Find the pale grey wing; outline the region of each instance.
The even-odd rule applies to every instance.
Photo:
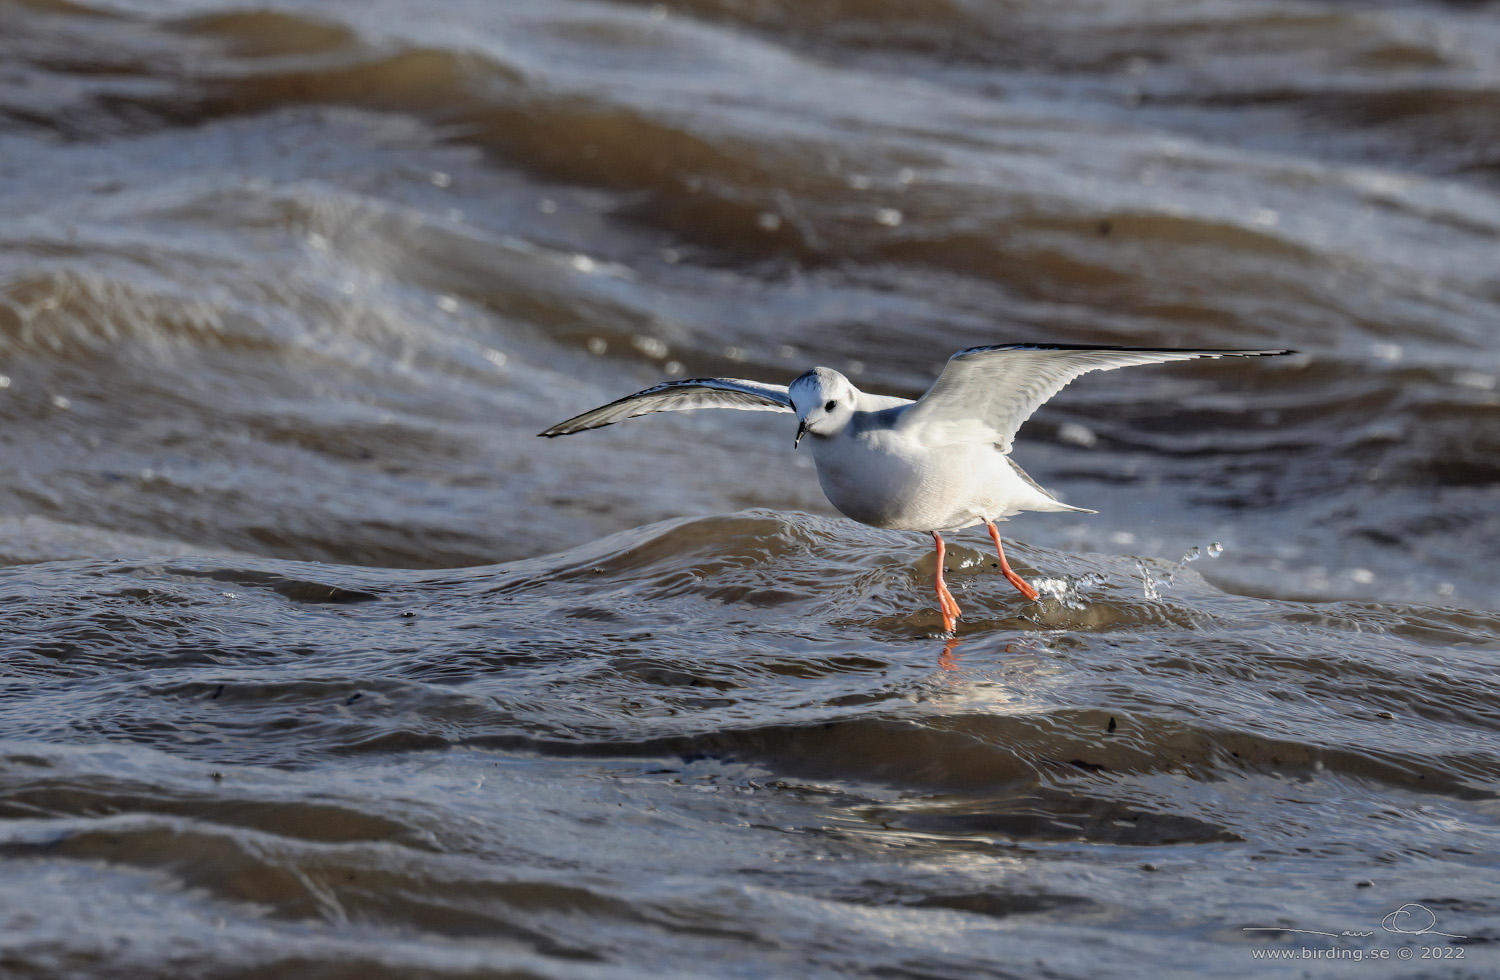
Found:
[[[708,408],[726,408],[760,411],[793,411],[787,387],[737,379],[710,378],[666,382],[630,395],[552,426],[538,435],[552,437],[604,426],[650,413]]]
[[[970,348],[954,354],[933,386],[903,416],[899,424],[905,430],[927,432],[929,438],[942,439],[945,429],[958,438],[974,438],[978,431],[989,430],[1001,452],[1010,452],[1017,429],[1044,403],[1075,378],[1092,371],[1163,362],[1231,356],[1262,356],[1294,353],[1287,350],[1168,349],[1092,346],[1061,346],[1016,344]]]

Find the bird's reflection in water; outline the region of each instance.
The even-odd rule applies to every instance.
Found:
[[[948,637],[938,658],[939,668],[945,671],[957,670],[958,662],[956,651],[962,639],[957,634]]]
[[[937,659],[940,670],[951,672],[959,669],[961,658],[957,651],[965,637],[955,634],[947,637]],[[1045,653],[1045,649],[1023,639],[1007,642],[1000,648],[999,652],[1010,656],[1037,655]]]

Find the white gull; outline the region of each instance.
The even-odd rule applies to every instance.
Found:
[[[936,591],[946,632],[954,632],[961,611],[944,581],[945,544],[941,534],[984,523],[997,550],[1002,574],[1030,601],[1040,594],[1009,567],[995,523],[1025,511],[1095,513],[1060,501],[1030,478],[1010,457],[1015,434],[1036,409],[1074,379],[1090,371],[1188,359],[1290,354],[1288,350],[1227,350],[1012,344],[969,348],[953,355],[932,387],[918,400],[863,393],[840,373],[825,367],[812,368],[786,387],[747,380],[715,378],[672,381],[640,391],[550,427],[539,435],[549,437],[570,434],[651,413],[712,407],[795,412],[799,422],[794,448],[808,436],[822,490],[834,507],[853,520],[875,527],[931,533],[937,547]]]

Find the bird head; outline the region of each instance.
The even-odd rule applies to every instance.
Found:
[[[825,438],[835,435],[845,427],[852,417],[858,392],[843,374],[825,367],[815,367],[791,382],[788,392],[799,421],[794,449],[805,435]]]

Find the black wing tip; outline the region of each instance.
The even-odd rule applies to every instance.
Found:
[[[537,434],[537,437],[554,438],[566,435],[574,434],[615,424],[618,420],[579,426],[571,426],[569,421],[557,424]]]
[[[574,417],[549,427],[541,432],[537,433],[537,437],[554,438],[566,435],[575,434],[580,432],[613,424],[618,420],[581,425],[576,425],[577,420],[584,416]]]

